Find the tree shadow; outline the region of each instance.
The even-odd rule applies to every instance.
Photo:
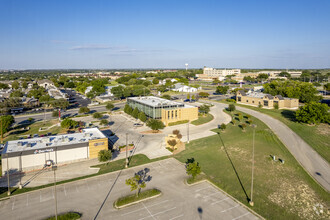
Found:
[[[244,193],[246,198],[249,203],[250,199],[251,198],[249,198],[245,189],[242,182],[236,169],[234,164],[231,159],[224,143],[219,132],[217,132],[220,140],[224,148],[226,155],[228,158],[232,166],[238,180]]]
[[[295,122],[296,120],[295,116],[295,112],[291,110],[283,110],[281,113],[281,115],[287,119],[289,119],[291,121]]]

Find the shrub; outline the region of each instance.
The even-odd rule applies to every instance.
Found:
[[[96,111],[93,115],[93,118],[98,119],[102,118],[103,116],[101,113],[97,112]]]
[[[137,119],[139,114],[139,111],[137,107],[132,111],[132,115],[131,113],[132,117],[133,117]]]
[[[109,121],[105,119],[102,119],[100,122],[101,125],[108,125],[109,123]]]
[[[143,122],[144,122],[148,119],[147,118],[144,112],[141,112],[138,114],[138,118]]]
[[[261,108],[263,107],[262,104],[259,104],[258,107]]]
[[[226,99],[227,102],[231,102],[236,103],[236,100],[234,99],[228,99],[230,98]]]
[[[164,95],[160,98],[168,99],[166,100],[171,100],[171,96],[167,94]]]
[[[174,139],[170,139],[172,140],[168,140],[167,142],[170,146],[174,147],[177,143],[178,142]]]
[[[110,102],[109,101],[106,105],[106,109],[111,111],[114,107],[114,104]]]
[[[199,107],[199,111],[204,114],[208,114],[210,110],[210,107],[207,105],[203,104],[203,105]]]
[[[239,126],[241,126],[242,130],[245,130],[247,126],[245,123],[243,123]]]
[[[147,126],[151,128],[154,131],[156,131],[160,129],[163,129],[165,126],[162,121],[154,119],[151,119],[147,121]]]
[[[330,123],[330,118],[329,107],[325,104],[318,103],[314,102],[312,102],[300,107],[296,112],[295,116],[297,121],[300,122],[312,124],[319,123]]]
[[[187,174],[192,176],[193,179],[195,179],[195,177],[201,173],[201,168],[198,162],[196,162],[194,158],[189,158],[191,159],[187,159],[186,166],[186,172]]]
[[[110,150],[103,150],[99,151],[98,155],[98,159],[100,162],[104,162],[110,160],[112,156],[112,154]]]
[[[63,128],[67,128],[68,129],[74,127],[76,127],[78,124],[78,122],[68,118],[64,119],[61,123],[61,127]]]
[[[253,122],[251,119],[246,122],[250,125],[252,125],[252,121]]]
[[[274,107],[275,109],[279,109],[279,107],[278,103],[274,103]]]
[[[236,110],[235,105],[233,104],[229,104],[228,107],[228,111],[232,111],[231,112]]]
[[[88,113],[90,112],[90,109],[87,107],[82,107],[79,109],[79,113],[85,113],[83,114]]]
[[[205,92],[200,92],[199,95],[199,97],[204,98],[208,97],[209,95],[209,93]]]
[[[222,123],[220,126],[221,131],[222,130],[225,130],[226,128],[226,124]]]
[[[236,122],[237,121],[233,120],[230,122],[234,125],[232,126],[235,126]]]

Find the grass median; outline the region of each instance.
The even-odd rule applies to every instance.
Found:
[[[200,115],[199,115],[198,119],[191,122],[191,124],[195,125],[198,126],[196,125],[201,125],[209,122],[213,120],[214,118],[214,116],[213,115],[208,113],[209,114],[203,115],[204,114]]]
[[[255,159],[254,182],[254,195],[253,193],[254,207],[251,208],[267,219],[329,219],[328,205],[330,198],[329,194],[311,178],[299,164],[277,137],[263,122],[251,116],[252,123],[257,125],[255,132]],[[212,136],[192,141],[186,145],[186,150],[175,155],[174,157],[183,162],[192,157],[199,163],[206,178],[244,204],[248,206],[251,192],[251,176],[252,148],[253,128],[248,125],[244,131],[238,125],[238,120],[236,125],[229,124],[224,132],[217,129],[212,130],[219,133]],[[286,162],[282,164],[277,158],[280,158]],[[277,160],[272,160],[271,155],[275,155]],[[240,123],[247,123],[244,117]],[[319,214],[321,209],[324,214]]]
[[[143,191],[139,193],[139,195],[134,194],[130,195],[120,198],[114,202],[114,206],[117,208],[122,208],[120,207],[126,206],[131,204],[135,204],[136,202],[150,198],[161,194],[161,191],[157,189],[152,189],[144,191]]]
[[[82,214],[75,212],[70,212],[62,214],[61,214],[57,216],[57,220],[76,220],[81,218]],[[56,219],[54,215],[53,217],[48,218],[45,220],[54,220]]]

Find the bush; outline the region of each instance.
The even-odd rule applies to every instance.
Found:
[[[250,125],[252,125],[253,121],[251,119],[246,122]]]
[[[170,146],[174,147],[177,143],[178,142],[174,139],[170,140],[167,141],[167,142]]]
[[[180,121],[172,122],[168,123],[168,126],[172,126],[182,124],[188,123],[190,121],[188,120],[182,120]]]
[[[93,115],[93,118],[98,119],[102,118],[103,116],[101,113],[97,112],[96,111]]]
[[[106,105],[106,109],[110,111],[114,108],[114,104],[110,102],[109,101]]]
[[[76,127],[78,124],[78,122],[68,118],[64,119],[61,123],[61,127],[63,128],[66,128],[67,129]]]
[[[297,121],[300,122],[312,124],[321,123],[330,123],[330,118],[329,107],[325,104],[318,103],[314,102],[312,102],[300,107],[296,112],[295,116]]]
[[[90,112],[90,109],[87,107],[82,107],[79,109],[79,113],[85,114]]]
[[[279,107],[278,103],[274,103],[274,109],[279,109]]]
[[[154,131],[156,131],[160,129],[163,129],[165,126],[162,121],[154,119],[149,119],[147,122],[147,126],[151,128]]]
[[[225,130],[226,128],[226,124],[222,123],[220,126],[221,131],[222,130]]]
[[[233,120],[230,122],[234,125],[232,126],[235,126],[236,122],[237,121]]]
[[[234,104],[229,104],[228,107],[228,111],[230,111],[231,112],[236,110],[236,108]]]
[[[143,122],[144,122],[148,119],[147,118],[144,112],[141,112],[138,114],[138,118]]]
[[[132,115],[131,113],[132,117],[133,117],[137,119],[139,114],[139,111],[137,107],[132,111]]]
[[[199,97],[203,98],[207,98],[209,95],[209,93],[205,92],[200,92],[199,95]]]
[[[176,129],[175,131],[174,129],[172,133],[175,135],[181,134],[180,133],[180,131]]]
[[[261,108],[263,107],[262,104],[259,104],[258,107]]]
[[[236,100],[234,99],[226,99],[227,102],[231,102],[236,103]]]
[[[210,107],[207,105],[203,104],[203,105],[199,107],[199,111],[204,114],[208,114],[210,110]]]
[[[105,119],[102,119],[100,122],[101,125],[108,125],[109,123],[109,121]]]
[[[166,100],[171,100],[171,96],[167,94],[164,95],[160,98],[168,99]]]
[[[99,150],[98,156],[98,160],[101,162],[105,162],[111,159],[112,155],[111,151],[109,150],[101,150],[100,152]]]
[[[239,126],[243,129],[241,130],[245,130],[247,126],[245,123],[243,123]]]

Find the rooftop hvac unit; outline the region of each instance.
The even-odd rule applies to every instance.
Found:
[[[23,146],[23,143],[22,142],[18,142],[17,145],[19,146]]]
[[[50,142],[50,138],[48,137],[44,137],[42,140],[43,144],[44,143]]]
[[[32,143],[27,143],[27,147],[32,147]]]

